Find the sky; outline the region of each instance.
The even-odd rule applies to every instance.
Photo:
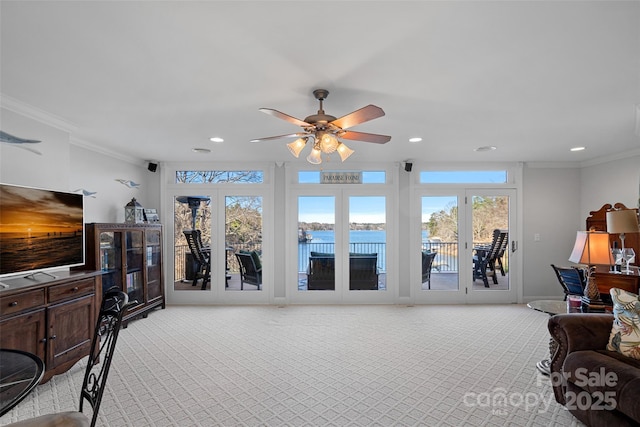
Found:
[[[350,205],[349,222],[366,223],[386,223],[386,198],[382,196],[353,196],[349,198]],[[302,222],[315,222],[335,224],[335,197],[331,196],[302,196],[298,198],[299,214],[298,220]]]
[[[420,173],[420,182],[437,184],[492,183],[507,183],[507,170],[486,170],[484,171],[424,171]],[[306,222],[335,223],[335,202],[332,196],[305,196],[299,198],[299,221]],[[350,205],[349,222],[368,223],[385,223],[385,210],[384,197],[350,197]],[[433,213],[443,210],[447,210],[457,204],[457,196],[429,196],[422,199],[421,216],[422,222],[427,222]],[[320,171],[300,171],[299,178],[299,183],[319,183]],[[363,171],[363,183],[385,183],[384,172],[369,172]]]
[[[71,232],[83,230],[83,202],[82,195],[15,186],[3,184],[0,188],[0,232],[40,233],[49,232]]]

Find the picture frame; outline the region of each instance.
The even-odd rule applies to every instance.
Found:
[[[159,216],[157,213],[156,209],[144,209],[144,214],[145,222],[150,223],[158,223],[159,221]]]

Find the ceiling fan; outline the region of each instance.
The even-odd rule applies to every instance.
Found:
[[[321,153],[329,154],[337,151],[342,161],[349,157],[354,151],[337,138],[383,144],[391,140],[390,136],[346,130],[352,127],[365,122],[384,116],[384,112],[381,108],[374,105],[368,105],[339,118],[326,114],[323,109],[323,101],[327,98],[329,91],[325,89],[317,89],[312,92],[320,105],[317,114],[311,115],[302,120],[296,118],[276,110],[262,107],[260,111],[301,127],[305,131],[290,134],[254,139],[249,142],[260,142],[285,138],[298,138],[286,146],[296,158],[309,141],[313,140],[313,148],[306,160],[314,165],[322,163]]]

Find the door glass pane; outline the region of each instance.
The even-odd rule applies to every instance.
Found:
[[[163,285],[161,279],[162,266],[161,247],[161,235],[160,230],[148,230],[145,232],[146,238],[146,252],[147,284],[147,301],[151,301],[162,296],[162,287]]]
[[[422,210],[421,231],[422,239],[421,270],[422,290],[457,291],[459,287],[459,277],[458,212],[458,198],[454,196],[428,196],[422,198]]]
[[[226,196],[225,201],[225,290],[252,291],[262,290],[262,197],[254,196]]]
[[[103,271],[102,280],[103,292],[115,286],[119,289],[124,289],[122,285],[122,244],[123,232],[100,232],[100,260],[101,270]]]
[[[137,300],[140,304],[145,302],[143,291],[143,250],[143,233],[140,231],[125,231],[126,265],[127,265],[126,276],[126,291],[131,301]]]
[[[509,196],[490,196],[474,195],[472,199],[472,228],[473,250],[473,290],[509,290],[509,253],[507,249],[509,238],[508,234],[509,226]]]
[[[335,290],[335,198],[331,196],[299,196],[298,202],[298,291],[320,291]]]
[[[386,198],[382,196],[354,196],[349,198],[349,290],[386,290]]]
[[[208,270],[207,260],[211,253],[211,198],[207,196],[176,196],[174,202],[174,290],[202,290],[204,280],[204,289],[211,290],[211,274],[207,275]],[[198,247],[203,250],[194,249],[197,253],[193,253],[188,244],[185,235],[185,231],[189,232],[196,229],[200,237]]]

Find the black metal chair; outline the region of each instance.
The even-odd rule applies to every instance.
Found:
[[[76,427],[95,426],[108,375],[114,354],[123,316],[130,306],[127,294],[119,290],[109,290],[104,295],[92,342],[93,353],[88,358],[83,382],[80,394],[79,410],[45,415],[10,424],[11,427],[30,427],[55,426]],[[91,419],[83,411],[85,399],[93,413]]]
[[[586,277],[583,269],[576,267],[559,267],[553,264],[551,264],[565,295],[563,300],[566,300],[568,295],[577,295],[582,296],[584,293],[584,289],[586,282]]]
[[[428,289],[430,289],[430,282],[431,272],[433,264],[434,259],[437,254],[435,251],[431,252],[422,251],[422,284],[427,283],[428,285]]]
[[[473,277],[474,281],[480,279],[484,282],[484,286],[489,288],[488,277],[491,274],[494,284],[498,284],[498,281],[496,273],[496,267],[501,248],[506,246],[505,242],[508,241],[508,231],[496,229],[493,232],[493,238],[492,242],[489,246],[479,247],[475,247],[475,254],[473,258]]]
[[[248,253],[234,253],[237,259],[240,267],[240,271],[241,289],[242,290],[245,283],[257,286],[258,290],[260,290],[262,282],[262,267],[257,267],[252,254]]]
[[[211,270],[211,262],[210,251],[205,248],[202,243],[201,232],[200,230],[184,230],[183,233],[184,234],[191,253],[196,265],[196,269],[193,280],[192,286],[196,286],[198,280],[202,280],[202,285],[201,289],[205,290],[210,280]]]

